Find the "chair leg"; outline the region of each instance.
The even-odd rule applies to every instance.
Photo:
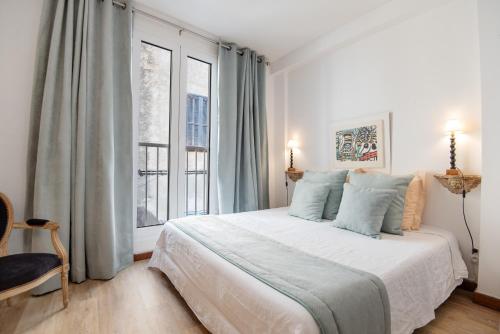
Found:
[[[61,274],[61,281],[63,300],[63,302],[65,309],[68,305],[69,301],[69,297],[68,276],[68,271],[63,270],[63,271]]]

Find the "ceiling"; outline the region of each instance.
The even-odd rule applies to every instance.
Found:
[[[267,56],[271,61],[276,60],[290,52],[328,32],[332,31],[344,24],[390,1],[391,0],[135,0],[139,3],[203,30],[230,42],[235,42],[242,46],[250,47]]]

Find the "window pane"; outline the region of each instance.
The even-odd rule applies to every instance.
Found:
[[[141,42],[140,59],[139,116],[138,135],[139,139],[138,156],[137,221],[137,227],[151,226],[164,223],[168,218],[168,194],[169,140],[170,100],[171,65],[171,51],[145,42]]]
[[[207,63],[191,58],[187,58],[187,86],[186,117],[186,198],[186,215],[199,215],[208,213],[208,206],[209,146],[210,90],[210,81],[211,65]]]

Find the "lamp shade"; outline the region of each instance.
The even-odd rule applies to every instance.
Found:
[[[450,119],[446,124],[446,132],[449,133],[460,133],[462,129],[461,124],[457,119]]]
[[[287,144],[288,148],[293,149],[298,147],[298,142],[296,140],[292,139],[290,140],[289,140]]]

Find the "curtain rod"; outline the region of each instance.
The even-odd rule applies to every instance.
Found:
[[[179,33],[185,31],[192,34],[197,36],[209,42],[220,46],[230,51],[232,48],[231,46],[210,38],[204,35],[192,30],[154,15],[142,10],[132,6],[132,12],[136,12],[153,19],[172,26],[179,29]],[[126,10],[127,7],[127,3],[116,0],[111,1],[116,6]],[[239,50],[236,51],[239,55],[243,55],[243,52]],[[258,55],[258,60],[262,61],[263,57]],[[266,65],[269,65],[269,62],[266,62]]]

